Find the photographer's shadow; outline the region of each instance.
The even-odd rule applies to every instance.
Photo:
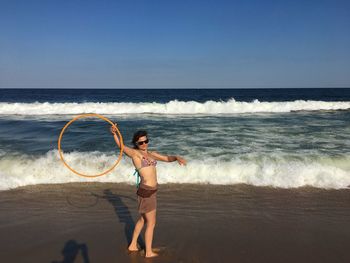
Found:
[[[94,193],[91,194],[94,195],[94,196],[105,199],[113,206],[117,215],[119,219],[119,222],[124,223],[124,231],[128,246],[131,243],[132,239],[133,232],[135,225],[134,221],[130,212],[128,208],[124,203],[122,198],[130,199],[134,201],[136,201],[135,199],[128,196],[119,195],[113,194],[111,190],[109,189],[105,189],[103,193],[105,194],[103,195],[98,195]],[[144,241],[140,235],[138,239],[138,244],[140,245],[141,249],[145,249],[145,245]]]
[[[66,242],[62,252],[64,259],[61,261],[52,261],[52,263],[74,263],[75,260],[79,253],[80,251],[84,263],[89,263],[88,250],[87,246],[83,243],[80,244],[76,241],[74,240],[70,240]]]

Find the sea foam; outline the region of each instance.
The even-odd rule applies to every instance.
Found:
[[[313,159],[305,157],[299,160],[292,160],[285,157],[274,158],[273,156],[265,156],[261,159],[236,157],[229,161],[219,161],[214,158],[210,158],[205,161],[201,160],[188,160],[187,166],[181,166],[176,163],[166,163],[160,162],[157,168],[159,184],[170,183],[217,184],[223,185],[246,184],[257,186],[268,186],[282,188],[294,188],[306,186],[329,189],[338,189],[347,188],[350,184],[350,157],[345,156],[336,158],[324,157]],[[77,182],[109,182],[135,184],[134,168],[130,159],[124,157],[116,168],[107,175],[94,178],[84,178],[73,173],[65,167],[61,161],[57,150],[51,150],[44,155],[35,157],[27,155],[4,155],[0,160],[0,190],[5,190],[27,185],[60,183]],[[108,169],[117,160],[117,155],[98,152],[73,152],[64,154],[66,162],[79,172],[93,175]]]
[[[203,102],[189,101],[183,101],[173,100],[166,103],[148,102],[131,103],[123,102],[95,102],[73,103],[51,103],[47,102],[41,103],[37,102],[31,103],[0,103],[0,115],[41,115],[64,114],[78,114],[87,113],[110,114],[140,114],[144,113],[167,114],[204,114],[208,115],[215,114],[255,113],[262,112],[281,112],[304,111],[335,110],[346,110],[350,109],[350,102],[344,101],[339,101],[335,102],[327,101],[300,100],[280,102],[261,102],[256,99],[250,102],[237,101],[233,98],[227,101],[210,101]]]

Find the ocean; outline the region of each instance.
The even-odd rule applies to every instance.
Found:
[[[60,133],[65,124],[77,115],[85,113],[98,113],[117,123],[126,145],[130,146],[133,133],[138,130],[147,130],[150,140],[149,149],[168,155],[181,155],[189,163],[184,167],[174,163],[159,162],[157,169],[159,183],[231,185],[240,184],[278,188],[288,188],[309,187],[329,189],[342,189],[350,187],[350,88],[322,88],[300,89],[0,89],[0,190],[6,190],[28,185],[76,182],[121,182],[135,185],[134,168],[130,159],[124,155],[117,168],[104,176],[93,178],[87,178],[76,175],[64,166],[59,157],[57,142]],[[79,172],[90,175],[101,173],[113,165],[118,157],[119,151],[109,130],[109,124],[97,118],[85,118],[73,122],[64,133],[62,140],[62,149],[65,159],[70,166]]]

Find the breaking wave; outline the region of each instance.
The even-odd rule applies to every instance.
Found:
[[[309,111],[332,110],[350,110],[350,102],[345,101],[341,102],[318,101],[306,100],[300,100],[280,102],[261,102],[257,99],[251,102],[247,102],[237,101],[233,98],[227,101],[207,101],[202,103],[194,101],[182,101],[174,100],[166,103],[148,102],[135,103],[119,102],[96,102],[74,103],[52,103],[46,102],[42,103],[38,102],[30,103],[0,103],[0,115],[41,115],[64,114],[78,114],[87,113],[110,114],[140,114],[144,113],[165,114],[204,114],[208,115],[215,114],[255,113],[266,112],[276,112]]]
[[[229,161],[220,161],[210,156],[205,162],[199,159],[190,160],[186,166],[180,166],[176,163],[164,163],[160,162],[157,170],[159,184],[170,183],[217,184],[225,185],[246,184],[257,186],[268,186],[282,188],[294,188],[306,186],[329,189],[341,189],[350,187],[350,157],[322,157],[312,158],[305,156],[295,159],[279,155],[266,155],[258,157],[236,157]],[[105,176],[93,178],[86,178],[76,175],[64,167],[61,161],[57,150],[52,150],[43,155],[37,157],[22,154],[14,155],[3,153],[0,159],[0,190],[5,190],[27,185],[60,183],[77,182],[109,182],[135,184],[134,169],[129,159],[122,159],[119,165],[111,172]],[[114,153],[104,153],[96,152],[73,152],[64,154],[66,162],[79,172],[90,174],[98,174],[112,166],[117,157]]]

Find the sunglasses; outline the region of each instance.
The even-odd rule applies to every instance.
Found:
[[[138,145],[148,144],[149,140],[150,139],[147,139],[144,141],[137,142]]]

